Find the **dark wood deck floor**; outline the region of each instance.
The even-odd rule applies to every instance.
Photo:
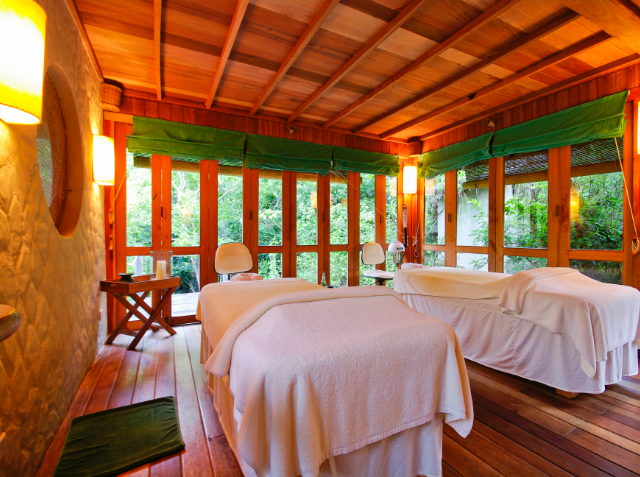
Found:
[[[573,401],[556,395],[550,388],[494,371],[467,361],[473,395],[476,421],[471,435],[464,440],[445,425],[443,468],[444,476],[624,476],[639,475],[640,471],[640,377],[625,378],[620,384],[609,386],[603,395],[581,395]],[[175,396],[178,403],[180,423],[187,450],[123,475],[141,477],[172,476],[224,477],[241,475],[216,416],[200,362],[200,325],[176,327],[177,334],[172,338],[164,331],[147,334],[142,342],[142,351],[125,351],[130,337],[120,335],[113,345],[102,348],[79,390],[55,438],[37,475],[43,477],[51,475],[64,441],[72,417],[164,396]]]

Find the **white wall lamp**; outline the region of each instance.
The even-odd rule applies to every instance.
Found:
[[[411,165],[405,165],[403,168],[403,181],[402,188],[404,194],[413,194],[417,193],[417,166]]]
[[[42,97],[44,66],[46,15],[43,9],[33,0],[0,0],[0,70],[0,120],[14,124],[39,124],[42,118]]]
[[[93,135],[93,178],[95,183],[102,186],[113,186],[115,182],[115,153],[114,140],[110,137],[99,135]]]

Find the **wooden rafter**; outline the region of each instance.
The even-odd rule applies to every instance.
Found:
[[[210,108],[213,101],[226,66],[226,64],[230,54],[241,24],[247,8],[249,0],[238,0],[238,1],[226,39],[222,50],[209,94],[205,103],[206,107]]]
[[[155,75],[157,99],[162,101],[162,89],[161,66],[161,45],[162,23],[162,0],[154,0],[154,71]]]
[[[398,81],[425,64],[427,62],[453,46],[453,45],[495,18],[519,0],[501,0],[483,13],[442,42],[425,53],[412,63],[408,65],[370,92],[325,122],[322,127],[327,128],[343,117],[349,114],[390,87]]]
[[[94,69],[100,81],[104,81],[104,77],[100,66],[98,62],[92,45],[90,41],[83,22],[79,14],[75,0],[67,0],[67,4],[77,28],[78,28],[81,38],[91,62]]]
[[[354,129],[354,132],[360,132],[381,121],[423,100],[433,96],[439,93],[443,90],[465,79],[475,73],[528,45],[557,30],[580,17],[577,13],[570,11],[532,33],[511,44],[468,69],[427,90],[396,107],[379,115],[366,123]]]
[[[394,32],[404,24],[426,0],[411,0],[411,2],[407,5],[383,28],[377,33],[347,62],[319,89],[290,115],[288,119],[290,122],[296,119],[301,114],[322,95],[339,81],[355,66]]]
[[[511,109],[557,92],[580,84],[626,67],[636,63],[640,62],[640,54],[635,53],[573,77],[552,85],[539,91],[535,91],[529,94],[456,122],[425,134],[416,139],[425,140],[489,117],[507,110]]]
[[[326,0],[311,20],[308,26],[303,33],[298,41],[289,53],[263,92],[250,111],[252,117],[262,106],[273,90],[308,44],[326,19],[340,1],[338,0]]]
[[[552,66],[580,53],[581,53],[612,39],[606,32],[601,32],[571,47],[533,65],[507,78],[470,95],[441,108],[404,123],[381,134],[380,138],[386,138],[448,112],[475,101],[515,82]]]

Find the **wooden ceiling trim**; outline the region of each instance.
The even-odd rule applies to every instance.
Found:
[[[368,54],[373,50],[396,30],[402,26],[426,0],[412,0],[409,4],[402,9],[384,28],[377,33],[346,63],[319,89],[290,115],[288,119],[290,122],[296,119],[302,113],[322,95],[339,81],[355,66]]]
[[[252,108],[249,114],[253,117],[272,92],[278,83],[284,76],[305,48],[316,33],[322,24],[333,10],[340,0],[326,0],[311,20],[308,26],[290,52],[282,63],[278,70],[271,80],[266,88]]]
[[[522,105],[550,95],[559,91],[567,89],[614,72],[634,64],[640,62],[640,54],[635,53],[625,57],[566,80],[560,82],[538,91],[533,92],[509,102],[432,131],[415,138],[411,138],[408,140],[426,140],[446,133],[453,130],[487,118]]]
[[[340,119],[353,111],[378,95],[406,76],[425,64],[428,61],[451,47],[456,43],[494,19],[519,0],[501,0],[455,33],[428,51],[413,62],[388,79],[379,86],[340,112],[335,115],[323,124],[324,127],[329,127]]]
[[[225,67],[246,11],[249,0],[238,0],[238,1],[225,43],[222,49],[222,51],[214,77],[212,85],[205,104],[207,108],[210,108],[221,80]]]
[[[161,48],[162,26],[162,0],[154,0],[154,70],[156,85],[157,100],[162,100],[162,87],[161,64]]]
[[[497,62],[508,55],[515,52],[572,22],[581,16],[573,11],[569,11],[555,20],[497,52],[484,60],[454,76],[399,105],[385,112],[364,124],[354,129],[354,132],[360,132],[383,120],[388,118],[401,111],[423,100],[433,96],[439,93],[444,89],[454,85],[475,73]]]
[[[101,82],[104,82],[104,77],[96,56],[93,47],[89,38],[82,19],[79,13],[75,0],[67,0],[67,4],[75,24],[80,34],[84,46],[86,50],[95,72]]]
[[[382,138],[389,137],[436,117],[470,103],[501,89],[523,78],[527,77],[559,63],[577,54],[588,50],[611,40],[611,36],[605,32],[601,32],[551,57],[541,61],[505,79],[483,89],[477,92],[452,103],[444,107],[404,123],[381,134]]]

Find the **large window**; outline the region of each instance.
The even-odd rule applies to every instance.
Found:
[[[200,178],[199,165],[194,163],[172,160],[171,167],[171,190],[172,194],[171,205],[171,226],[172,246],[199,246],[200,242]]]
[[[345,177],[331,174],[330,179],[330,244],[348,244],[348,183]]]
[[[283,192],[282,171],[259,170],[259,200],[258,223],[258,246],[278,246],[282,245],[283,237],[282,196]]]
[[[424,186],[424,243],[428,245],[444,245],[445,241],[445,176],[442,174],[434,178],[425,179]]]
[[[488,207],[489,191],[487,186],[479,187],[475,182],[475,178],[479,176],[488,176],[488,161],[480,161],[457,171],[457,245],[470,246],[488,246]]]
[[[243,242],[243,225],[242,221],[243,203],[243,186],[242,167],[220,165],[218,177],[218,245],[234,242]]]
[[[360,245],[368,242],[375,241],[375,219],[376,215],[375,204],[375,175],[369,174],[360,174],[360,206],[359,217],[360,239]]]
[[[548,238],[548,151],[505,158],[504,223],[504,247],[523,248],[547,248]]]
[[[297,239],[297,245],[317,245],[317,211],[318,205],[317,182],[317,174],[297,174],[296,193]]]
[[[126,225],[126,243],[128,247],[144,246],[148,247],[151,246],[151,206],[152,201],[151,186],[151,159],[148,157],[143,157],[139,156],[135,157],[133,153],[127,151],[126,162],[126,208],[127,212]]]

